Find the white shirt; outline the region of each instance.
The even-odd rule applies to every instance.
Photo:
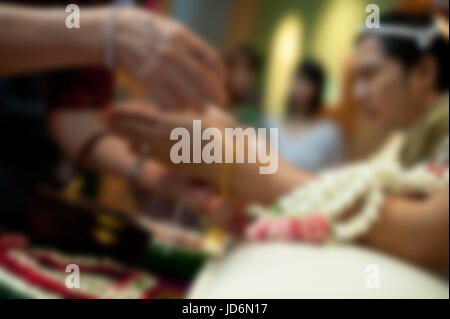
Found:
[[[268,128],[273,127],[278,128],[279,142],[279,153],[289,162],[303,169],[314,172],[341,164],[344,157],[344,140],[340,129],[332,120],[323,120],[309,130],[293,135],[288,132],[284,124],[280,121],[273,118],[265,117],[264,122]]]

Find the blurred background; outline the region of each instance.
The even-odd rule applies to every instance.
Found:
[[[347,145],[346,156],[351,159],[363,158],[375,150],[387,138],[382,131],[376,131],[368,120],[361,117],[351,98],[350,89],[350,72],[351,54],[355,39],[366,16],[365,8],[371,1],[322,0],[314,1],[261,1],[257,0],[216,2],[204,0],[184,1],[154,1],[140,3],[184,23],[217,49],[228,63],[231,79],[235,73],[236,82],[242,81],[242,91],[248,85],[250,86],[248,96],[239,98],[238,118],[252,124],[256,114],[249,110],[253,107],[270,116],[281,117],[286,114],[293,74],[304,59],[311,59],[318,64],[324,74],[323,97],[323,113],[336,119],[344,131]],[[380,7],[381,13],[396,10],[415,13],[426,12],[436,12],[440,2],[429,0],[385,0],[375,3]],[[442,29],[448,32],[445,2],[440,16],[443,24]],[[232,56],[243,57],[232,60]]]
[[[226,67],[226,83],[230,101],[226,110],[242,123],[256,127],[278,125],[283,118],[306,112],[305,130],[292,129],[287,123],[284,132],[280,134],[280,152],[289,162],[311,171],[316,171],[369,157],[386,141],[388,132],[378,128],[367,116],[363,116],[351,94],[352,74],[350,70],[355,39],[366,16],[365,7],[375,1],[365,0],[318,0],[310,1],[236,0],[222,1],[200,0],[116,0],[119,5],[133,5],[162,14],[186,25],[218,51]],[[228,245],[227,236],[215,229],[205,229],[195,215],[175,203],[138,191],[125,180],[68,165],[58,167],[58,179],[49,184],[40,185],[32,205],[32,213],[27,218],[31,230],[23,236],[11,231],[6,224],[0,226],[0,236],[3,247],[28,247],[17,251],[11,256],[0,254],[0,296],[9,297],[116,297],[183,298],[195,275],[207,260],[221,255]],[[318,118],[332,123],[331,150],[319,160],[307,158],[295,151],[305,133]],[[410,12],[430,12],[438,17],[448,38],[448,3],[430,0],[384,0],[376,2],[382,13],[394,9]],[[118,101],[130,98],[148,98],[148,92],[122,71],[117,70],[114,82],[114,99]],[[89,273],[82,283],[83,292],[64,289],[65,266],[69,262],[81,264],[81,273]],[[0,94],[5,102],[9,92],[7,85],[0,81]],[[13,275],[11,270],[24,266],[23,277]],[[41,274],[32,281],[25,278],[36,270]],[[45,285],[47,276],[57,283]],[[28,238],[31,246],[24,244]]]

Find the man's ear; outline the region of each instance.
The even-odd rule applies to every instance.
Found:
[[[432,89],[436,87],[436,84],[438,72],[438,66],[435,59],[432,56],[428,55],[423,57],[415,68],[416,70],[415,74],[419,89]]]

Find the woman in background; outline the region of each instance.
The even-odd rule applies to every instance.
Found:
[[[267,127],[277,127],[279,136],[279,152],[287,161],[306,170],[315,172],[328,167],[337,165],[342,162],[344,144],[342,134],[340,128],[331,120],[327,120],[322,117],[322,113],[323,103],[322,99],[325,82],[325,75],[321,66],[313,60],[305,60],[298,68],[294,76],[289,95],[289,103],[286,117],[281,121],[267,116],[265,120]]]

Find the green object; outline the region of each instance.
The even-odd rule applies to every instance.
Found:
[[[32,297],[28,295],[15,290],[15,289],[0,281],[0,299],[28,299]]]
[[[203,252],[191,250],[170,245],[157,240],[158,239],[154,239],[149,242],[149,245],[147,251],[141,265],[142,268],[152,273],[160,275],[171,279],[184,280],[191,280],[197,273],[204,264],[208,258],[207,254]]]
[[[279,203],[275,203],[275,205],[274,203],[270,209],[274,214],[278,214],[282,212],[282,209],[280,204]]]
[[[86,172],[83,177],[84,177],[84,182],[82,192],[83,197],[88,199],[95,200],[97,197],[100,187],[100,179],[98,174],[94,172],[90,171],[86,171]]]
[[[261,111],[258,106],[253,103],[246,103],[240,106],[239,106],[235,113],[235,117],[237,121],[241,123],[255,128],[264,127],[261,119],[262,115]]]

